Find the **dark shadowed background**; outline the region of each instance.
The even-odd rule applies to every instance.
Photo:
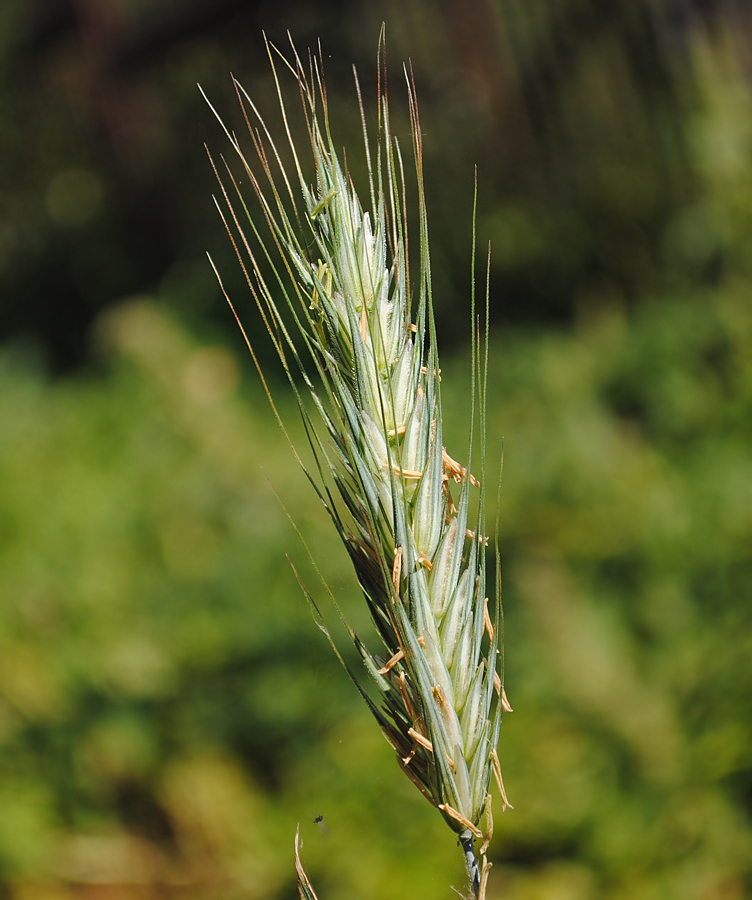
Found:
[[[750,7],[731,0],[391,0],[318,3],[222,0],[8,0],[0,5],[0,896],[12,900],[295,897],[292,839],[300,822],[304,855],[320,899],[453,896],[449,884],[464,888],[460,856],[444,823],[408,783],[314,624],[284,556],[290,554],[311,586],[316,579],[267,479],[289,506],[353,621],[364,615],[346,563],[272,416],[205,255],[214,257],[267,365],[272,360],[211,199],[216,188],[203,146],[222,154],[227,141],[196,86],[240,129],[230,72],[240,80],[280,134],[264,34],[284,49],[290,32],[301,54],[320,40],[334,128],[357,182],[364,167],[352,65],[356,65],[372,122],[378,33],[386,21],[395,134],[408,142],[402,61],[411,61],[421,105],[432,256],[450,453],[462,457],[467,411],[473,181],[478,165],[478,241],[491,241],[492,402],[490,446],[506,442],[501,541],[505,564],[507,690],[515,712],[505,719],[499,751],[513,811],[497,816],[489,896],[519,900],[738,900],[752,895],[752,66]],[[293,401],[279,385],[278,401],[294,422]]]

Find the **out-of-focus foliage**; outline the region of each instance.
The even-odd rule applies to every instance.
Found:
[[[547,855],[553,881],[562,877],[557,867],[574,863],[572,896],[665,897],[748,896],[752,842],[752,769],[749,756],[752,722],[747,712],[752,691],[752,458],[748,451],[752,430],[752,310],[745,290],[734,289],[718,298],[700,292],[644,308],[630,324],[619,311],[604,309],[581,326],[576,337],[517,338],[514,347],[497,354],[500,382],[505,388],[500,426],[510,435],[503,518],[509,564],[506,570],[509,647],[508,692],[521,718],[506,730],[506,776],[522,805],[504,820],[500,856],[523,863]]]
[[[147,128],[148,116],[124,117],[129,146],[101,139],[99,109],[64,31],[52,31],[32,65],[3,80],[3,204],[11,212],[0,227],[4,329],[46,320],[68,363],[97,310],[141,285],[160,283],[150,301],[132,302],[97,320],[96,372],[51,382],[21,343],[2,351],[0,405],[0,890],[15,900],[86,897],[295,897],[292,839],[300,820],[304,859],[320,899],[443,896],[464,877],[442,825],[405,781],[313,623],[284,558],[289,553],[313,590],[317,582],[261,467],[290,508],[356,625],[361,604],[320,508],[292,459],[251,372],[195,322],[218,296],[199,257],[202,178],[192,168],[203,133],[185,138],[197,113],[188,96],[198,78],[212,91],[227,68],[242,76],[243,42],[213,43],[192,32],[111,72],[104,53],[92,70],[105,96],[123,99],[123,73],[137,71],[144,109],[170,111],[178,130]],[[752,529],[752,155],[748,47],[731,31],[666,30],[673,76],[680,102],[625,88],[648,76],[629,67],[641,51],[617,36],[641,34],[629,16],[597,18],[595,3],[539,4],[536,18],[511,1],[492,8],[509,46],[451,5],[434,17],[417,1],[395,4],[390,34],[393,56],[414,56],[426,137],[432,241],[446,323],[465,321],[466,249],[472,173],[456,136],[484,143],[480,235],[498,246],[493,299],[498,320],[529,306],[528,324],[565,297],[572,320],[567,330],[508,329],[493,347],[493,444],[507,437],[502,522],[507,622],[507,687],[515,713],[505,721],[500,751],[513,811],[498,817],[490,895],[518,900],[742,899],[752,893],[751,643]],[[462,349],[442,359],[449,448],[461,451],[468,406]],[[11,0],[0,6],[0,53],[15,61],[25,4]],[[382,12],[369,6],[370,24],[350,10],[340,33],[370,54]],[[348,127],[346,71],[329,77],[335,125]],[[546,60],[568,60],[546,76]],[[192,338],[174,316],[193,322]],[[159,181],[172,168],[180,181]]]
[[[0,338],[29,332],[40,339],[57,370],[74,368],[86,359],[86,331],[100,310],[130,294],[156,291],[185,315],[220,328],[227,323],[210,272],[196,261],[208,247],[220,263],[231,256],[218,229],[209,230],[212,177],[200,147],[206,140],[214,149],[224,139],[195,88],[198,81],[227,117],[234,100],[228,73],[233,72],[266,112],[276,104],[261,32],[285,48],[288,28],[302,54],[321,39],[327,66],[327,88],[338,140],[349,148],[359,147],[359,125],[350,65],[357,63],[370,121],[374,123],[376,40],[382,21],[386,23],[396,135],[409,134],[407,122],[399,126],[404,60],[411,60],[421,101],[434,264],[440,336],[446,346],[455,340],[455,300],[467,295],[467,231],[456,224],[471,219],[473,166],[479,165],[481,233],[493,239],[494,320],[569,322],[582,296],[615,290],[632,303],[648,290],[662,289],[665,266],[660,249],[675,220],[701,187],[693,161],[691,121],[703,108],[695,56],[696,43],[710,40],[718,53],[745,62],[747,46],[724,46],[728,32],[750,33],[750,8],[733,0],[411,0],[335,0],[313,4],[305,0],[4,0],[0,12],[0,204],[4,211],[0,232]],[[362,154],[351,152],[347,160],[357,174],[363,167]],[[696,275],[713,278],[712,254]]]

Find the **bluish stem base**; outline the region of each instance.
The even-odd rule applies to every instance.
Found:
[[[465,857],[465,861],[468,874],[472,887],[473,893],[476,898],[479,896],[481,875],[474,847],[474,840],[472,832],[467,830],[459,836],[459,842]]]

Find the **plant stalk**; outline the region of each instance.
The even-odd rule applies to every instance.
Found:
[[[477,899],[479,895],[481,875],[479,866],[474,846],[474,837],[471,831],[468,829],[459,836],[459,842],[465,858],[465,862],[469,878],[472,886],[473,894]]]

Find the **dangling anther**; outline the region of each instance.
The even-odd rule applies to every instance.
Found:
[[[418,559],[418,563],[430,571],[432,568],[432,563],[429,557],[424,554],[423,552],[419,552]]]
[[[490,640],[492,641],[494,636],[494,627],[491,620],[488,608],[488,598],[486,597],[484,601],[484,625],[485,629],[488,634]]]
[[[392,656],[385,664],[382,668],[378,670],[378,674],[382,675],[386,675],[398,662],[404,658],[404,652],[400,650]]]
[[[406,677],[404,672],[400,672],[397,679],[397,686],[407,713],[410,719],[415,720],[415,715],[414,710],[406,686]]]
[[[470,483],[479,488],[480,483],[473,475],[468,473],[467,469],[449,455],[444,447],[442,449],[442,456],[444,466],[449,475],[457,482],[461,482],[467,477],[469,477]]]
[[[417,334],[417,327],[418,326],[413,323],[408,323],[407,325],[407,329],[413,333]]]
[[[508,701],[506,693],[504,688],[502,686],[501,695],[501,702],[503,711],[509,713],[513,712],[513,709]]]
[[[401,758],[402,763],[406,766],[409,765],[412,760],[416,755],[418,745],[415,741],[411,750],[407,757]]]
[[[490,870],[494,864],[484,859],[481,875],[478,897],[478,900],[486,900],[486,894],[487,886]]]
[[[391,468],[392,468],[394,472],[401,475],[406,478],[410,478],[419,479],[423,477],[423,473],[421,472],[414,471],[402,469],[396,464],[392,464]],[[383,468],[388,468],[386,463]]]
[[[483,544],[483,546],[488,547],[489,540],[488,536],[479,535],[478,538],[479,544]],[[476,537],[476,532],[468,528],[467,528],[465,532],[465,536],[469,539],[474,540]]]
[[[503,783],[500,764],[496,750],[493,750],[491,754],[492,766],[495,778],[500,794],[502,801],[502,811],[506,810],[507,808],[514,809],[507,799]]]
[[[447,804],[439,804],[438,808],[461,824],[467,829],[471,831],[475,837],[479,838],[483,837],[482,833],[478,827],[456,810]]]
[[[419,744],[432,753],[434,752],[433,744],[430,740],[411,727],[408,731],[408,734]]]

